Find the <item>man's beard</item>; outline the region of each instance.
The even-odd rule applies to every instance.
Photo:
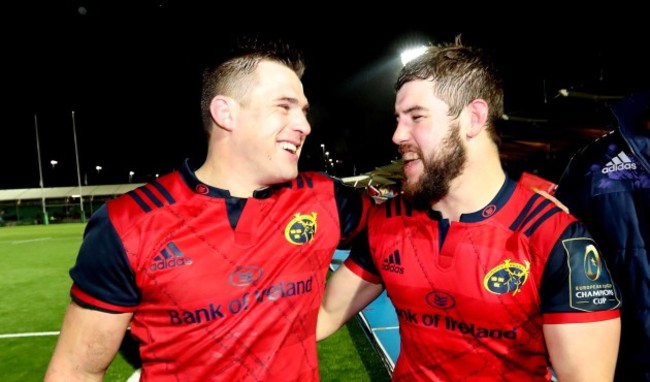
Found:
[[[422,210],[429,209],[433,203],[437,202],[449,192],[451,182],[462,173],[466,160],[466,150],[460,136],[460,124],[457,122],[452,124],[449,133],[442,141],[441,150],[425,158],[424,153],[419,153],[423,163],[424,171],[419,180],[414,184],[404,183],[403,190],[406,198],[412,202],[414,208]]]

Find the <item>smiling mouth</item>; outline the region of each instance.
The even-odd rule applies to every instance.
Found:
[[[281,148],[293,154],[295,154],[297,151],[298,147],[295,145],[291,143],[287,142],[281,142],[280,145]]]
[[[402,160],[404,164],[406,164],[420,159],[419,155],[418,155],[415,153],[404,153],[402,156]]]

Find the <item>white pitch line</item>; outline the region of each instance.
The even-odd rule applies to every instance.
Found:
[[[140,381],[141,371],[140,367],[139,369],[136,369],[132,375],[128,378],[126,382],[136,382]]]
[[[23,333],[1,334],[0,335],[0,339],[3,338],[10,338],[27,337],[48,336],[52,336],[59,335],[61,331],[52,331],[50,332],[39,332]]]
[[[46,241],[51,239],[51,237],[43,237],[45,238],[40,238],[24,240],[20,240],[12,241],[11,244],[19,244],[35,242],[42,241]]]

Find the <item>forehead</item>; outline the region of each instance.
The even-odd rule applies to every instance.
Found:
[[[256,83],[252,90],[252,94],[265,98],[268,100],[274,100],[280,98],[292,98],[298,100],[299,103],[307,103],[302,84],[295,72],[286,66],[277,62],[265,60],[259,63],[256,69],[255,76]]]
[[[395,111],[397,114],[404,113],[417,109],[422,110],[427,110],[447,114],[449,108],[446,102],[434,95],[433,88],[434,84],[430,81],[424,80],[414,80],[404,84],[396,94]]]

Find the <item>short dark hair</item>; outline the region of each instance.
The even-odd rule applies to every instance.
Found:
[[[261,61],[273,61],[284,65],[294,71],[299,78],[303,76],[305,69],[305,61],[301,51],[280,38],[274,38],[255,35],[248,35],[236,38],[233,46],[228,52],[227,56],[220,61],[216,66],[209,67],[204,70],[202,80],[201,110],[204,128],[209,132],[211,124],[210,105],[213,98],[218,95],[226,95],[241,101],[252,83],[248,80]]]
[[[504,111],[504,105],[503,82],[494,64],[482,49],[463,45],[460,36],[456,36],[455,42],[429,46],[424,54],[406,64],[401,70],[395,84],[395,90],[399,91],[405,83],[415,80],[424,80],[433,82],[432,90],[435,96],[446,102],[449,106],[450,116],[458,117],[463,108],[476,99],[482,99],[486,101],[489,107],[488,122],[488,130],[495,143],[499,144],[500,138],[496,131],[496,126]]]

